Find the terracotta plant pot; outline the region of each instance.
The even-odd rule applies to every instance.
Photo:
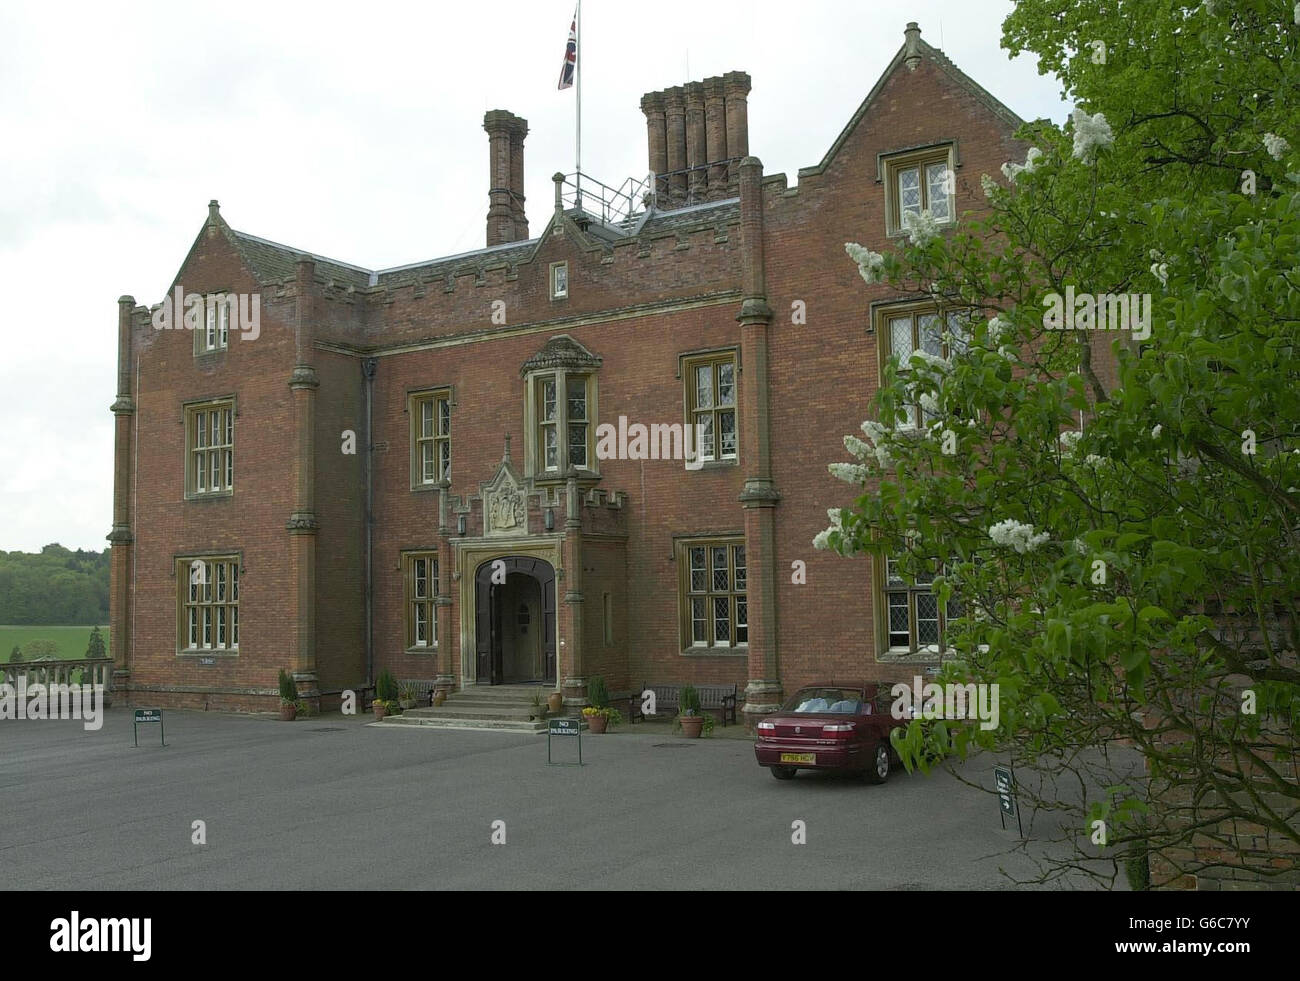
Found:
[[[554,714],[560,712],[563,706],[563,695],[559,692],[552,692],[547,699],[547,703],[549,711]]]
[[[281,721],[295,721],[297,709],[295,704],[291,703],[282,702],[280,708],[280,717]]]
[[[687,738],[700,738],[704,723],[704,718],[701,714],[694,716],[680,716],[679,720],[681,724],[684,736]]]
[[[593,715],[585,717],[590,732],[598,734],[605,733],[608,725],[608,717],[603,715]]]
[[[445,690],[440,689],[433,695],[432,706],[440,706],[445,702],[446,698]]]
[[[387,712],[386,708],[379,701],[375,701],[372,706],[374,714],[376,720],[381,720],[386,716]]]

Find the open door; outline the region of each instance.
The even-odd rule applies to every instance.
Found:
[[[504,661],[503,652],[503,597],[506,583],[493,581],[494,563],[502,563],[505,567],[497,566],[498,579],[508,579],[511,574],[527,575],[539,583],[541,594],[541,639],[545,681],[556,681],[556,601],[554,568],[544,560],[526,556],[511,556],[483,562],[475,574],[475,621],[476,675],[477,683],[497,685],[503,682]]]

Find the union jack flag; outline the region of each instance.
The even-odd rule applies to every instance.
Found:
[[[558,89],[563,90],[573,86],[575,74],[577,55],[576,12],[572,21],[566,49],[565,57],[558,84]]]

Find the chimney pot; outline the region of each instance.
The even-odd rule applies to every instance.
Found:
[[[905,50],[904,61],[910,71],[914,71],[921,61],[921,55],[919,47],[919,41],[921,32],[917,22],[909,22],[905,30]]]
[[[668,199],[667,179],[660,176],[668,171],[667,158],[666,123],[663,94],[659,92],[645,94],[641,101],[641,108],[646,118],[648,139],[648,170],[656,176],[653,192],[656,200],[666,203]]]
[[[727,166],[725,162],[729,156],[727,142],[725,100],[725,84],[721,77],[715,76],[704,80],[706,144],[707,162],[711,165],[708,172],[708,200],[718,200],[727,196]]]
[[[751,80],[749,74],[742,72],[731,72],[723,77],[726,102],[727,153],[730,159],[743,158],[749,155],[747,111],[747,97],[751,89]],[[728,165],[728,189],[733,195],[739,192],[739,165],[737,161]]]
[[[687,194],[686,116],[684,88],[675,86],[664,91],[668,172],[673,174],[669,181],[670,207],[679,207],[685,202]]]
[[[485,113],[483,127],[489,137],[490,175],[489,197],[490,201],[487,219],[487,246],[492,246],[517,241],[527,237],[527,222],[524,214],[523,177],[523,142],[528,132],[527,121],[505,110],[491,110]]]
[[[695,204],[704,200],[707,181],[706,166],[709,161],[707,157],[704,88],[701,82],[690,82],[684,86],[685,96],[687,158],[689,195],[688,203]]]

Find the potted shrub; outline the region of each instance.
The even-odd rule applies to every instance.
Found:
[[[681,687],[679,698],[679,710],[677,721],[681,728],[684,736],[688,738],[699,738],[705,726],[706,717],[701,715],[699,695],[693,685],[686,684]]]
[[[530,720],[543,720],[546,716],[548,707],[541,694],[542,688],[534,689],[531,699],[530,706]]]
[[[622,723],[622,717],[618,710],[611,707],[597,708],[588,706],[582,709],[582,714],[591,732],[598,734],[606,732],[607,726],[616,726]]]
[[[433,694],[432,703],[433,706],[441,706],[446,700],[446,689],[442,688],[437,688]]]
[[[385,668],[376,679],[376,703],[382,703],[382,710],[387,714],[391,714],[398,708],[399,689],[395,678],[389,670]],[[377,707],[376,711],[377,717],[381,717]]]
[[[400,708],[405,711],[416,707],[418,695],[415,685],[410,682],[404,682],[399,687],[399,693],[398,700]]]
[[[588,700],[591,706],[583,708],[582,713],[591,732],[599,734],[605,732],[608,725],[621,723],[621,716],[609,703],[609,694],[602,675],[594,675],[588,681],[587,686]]]
[[[382,720],[390,712],[390,704],[383,699],[377,698],[372,703],[372,708],[376,721]]]
[[[295,681],[284,669],[280,669],[278,678],[279,692],[281,701],[280,706],[280,717],[282,721],[293,721],[297,714],[299,699]]]

